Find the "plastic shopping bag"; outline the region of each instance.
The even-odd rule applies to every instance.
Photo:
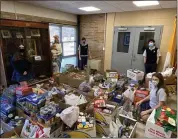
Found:
[[[30,120],[26,120],[22,129],[20,137],[21,136],[23,138],[28,138],[35,132],[37,128],[28,121]]]
[[[78,98],[80,97],[75,95],[75,94],[69,94],[65,95],[64,99],[66,104],[73,105],[77,105],[78,103],[80,98]]]
[[[110,136],[114,138],[118,138],[118,135],[119,129],[122,125],[119,119],[117,117],[116,119],[116,123],[113,121],[110,122],[109,127],[110,132]]]
[[[60,117],[63,122],[68,126],[71,128],[76,121],[78,120],[79,114],[79,107],[75,106],[71,106],[71,107],[65,109],[61,112]]]
[[[134,93],[136,92],[131,90],[133,89],[129,88],[123,93],[124,97],[125,97],[132,101],[133,103],[134,99]]]

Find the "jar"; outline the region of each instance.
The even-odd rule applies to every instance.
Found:
[[[60,122],[60,114],[58,112],[55,116],[55,121],[58,125]]]

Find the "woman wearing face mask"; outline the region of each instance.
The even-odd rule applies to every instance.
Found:
[[[144,58],[145,70],[146,75],[148,73],[156,72],[157,66],[157,65],[159,62],[159,57],[161,56],[160,51],[155,45],[155,41],[154,39],[150,39],[148,42],[148,46],[150,47],[146,48],[143,54]]]
[[[149,96],[148,96],[142,100],[136,103],[136,106],[140,106],[141,110],[141,118],[143,121],[147,121],[147,120],[149,116],[153,110],[154,109],[156,109],[161,106],[165,105],[167,99],[167,95],[166,93],[167,91],[165,87],[164,86],[164,79],[161,73],[155,73],[154,75],[153,73],[152,80],[152,88],[150,92]]]
[[[32,79],[32,75],[30,71],[31,63],[26,59],[25,54],[25,49],[23,45],[20,45],[19,47],[19,51],[16,53],[14,55],[11,61],[12,66],[14,69],[12,77],[12,81],[19,82],[21,86],[27,86],[27,81],[31,79]]]

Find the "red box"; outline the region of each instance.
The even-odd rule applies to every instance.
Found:
[[[16,88],[16,95],[24,95],[22,96],[28,95],[32,93],[33,93],[32,87],[25,86],[27,87],[20,87]]]
[[[134,102],[135,104],[149,95],[149,91],[147,90],[136,90],[134,98]]]

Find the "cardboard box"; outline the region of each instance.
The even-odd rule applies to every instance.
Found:
[[[101,71],[101,60],[91,59],[93,60],[88,60],[88,66],[90,66],[90,69],[96,69],[97,71]]]
[[[133,127],[133,128],[129,136],[129,138],[131,138],[135,137],[136,133],[137,121],[136,120],[125,116],[120,114],[119,117],[119,118],[122,124],[124,119],[128,119],[131,124]],[[97,123],[96,125],[96,129],[97,133],[101,135],[102,136],[108,136],[110,134],[109,125],[104,125]]]
[[[172,131],[165,132],[163,127],[159,126],[155,124],[155,118],[154,118],[156,110],[153,110],[153,111],[149,117],[146,124],[145,133],[145,137],[152,138],[171,138],[172,132]]]
[[[175,75],[171,75],[170,77],[165,77],[164,79],[165,85],[176,85],[177,84],[177,80]]]
[[[138,81],[143,80],[144,76],[144,72],[142,71],[137,70],[139,73],[134,72],[132,69],[128,69],[130,70],[127,70],[127,77],[133,80]]]
[[[20,134],[22,130],[22,127],[18,127],[16,128],[15,128],[10,131],[3,133],[5,134],[0,135],[0,138],[11,138],[12,136],[16,136],[16,138],[20,138]]]
[[[50,138],[59,138],[63,130],[63,124],[62,122],[59,128],[58,128],[50,134]]]
[[[119,75],[117,71],[115,70],[106,70],[105,75],[106,73],[106,78],[108,79],[112,79],[112,81],[116,81],[117,83]]]
[[[137,120],[133,119],[121,114],[119,114],[119,118],[122,124],[123,124],[123,120],[126,119],[130,122],[129,123],[133,126],[133,128],[129,136],[129,138],[134,138],[136,134],[137,122]]]
[[[68,85],[69,85],[74,88],[78,88],[80,84],[86,80],[87,79],[80,79],[70,78],[68,81]],[[69,78],[69,77],[68,76],[68,78]]]
[[[116,111],[118,104],[114,102],[108,101],[106,101],[106,104],[114,105],[115,107],[115,108],[111,114],[109,114],[97,111],[94,111],[96,120],[101,122],[102,123],[106,124],[104,125],[109,125],[110,122],[114,117],[116,113]]]
[[[68,84],[69,78],[68,79],[67,74],[58,74],[54,76],[54,79],[57,84],[62,84],[60,83],[67,84]]]

